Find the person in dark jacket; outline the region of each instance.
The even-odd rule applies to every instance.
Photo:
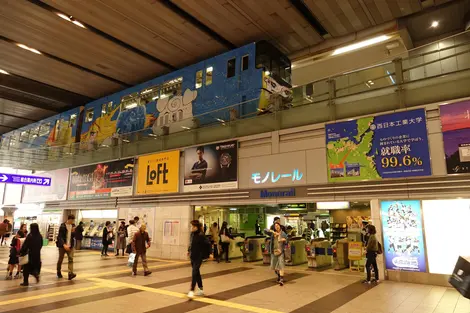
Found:
[[[191,299],[195,296],[204,296],[202,280],[202,277],[200,273],[200,268],[202,264],[203,260],[203,254],[205,238],[203,231],[203,226],[199,220],[193,220],[191,223],[191,234],[190,245],[188,251],[190,257],[192,268],[192,279],[191,286],[190,290],[187,297]],[[199,289],[195,294],[196,283]]]
[[[80,222],[78,226],[76,227],[75,232],[75,249],[77,250],[81,250],[81,246],[83,238],[83,233],[84,229],[83,226],[83,222]]]
[[[61,270],[63,261],[65,254],[67,254],[68,260],[68,279],[71,280],[76,277],[76,275],[73,270],[74,243],[75,230],[75,226],[74,222],[75,220],[75,216],[71,214],[72,215],[68,215],[67,221],[60,226],[57,239],[57,246],[59,250],[59,256],[57,264],[57,277],[62,278]]]
[[[378,241],[376,237],[376,226],[369,224],[366,228],[369,235],[366,247],[366,256],[367,260],[365,265],[367,274],[367,279],[363,283],[371,284],[371,268],[375,269],[374,270],[375,276],[375,282],[379,284],[379,277],[378,268],[376,260],[378,250]]]
[[[39,282],[39,276],[41,268],[41,252],[43,241],[43,239],[39,231],[39,227],[37,223],[32,223],[30,226],[30,232],[26,238],[21,248],[20,252],[20,256],[24,257],[24,256],[28,255],[28,263],[23,266],[23,273],[24,281],[19,285],[24,286],[29,286],[29,274],[33,275],[36,279],[37,282]]]
[[[234,239],[233,238],[229,229],[228,230],[228,226],[227,222],[223,222],[219,233],[220,243],[222,252],[221,252],[219,257],[222,258],[222,255],[226,254],[225,255],[225,259],[226,263],[230,263],[229,257],[230,239]]]
[[[140,256],[142,259],[142,263],[144,270],[144,276],[147,276],[151,274],[151,270],[150,272],[147,265],[146,251],[151,245],[151,241],[148,232],[146,232],[146,224],[141,224],[139,231],[135,233],[132,242],[132,250],[136,255],[134,260],[133,269],[133,276],[137,275],[137,270],[138,260]]]
[[[107,254],[109,245],[112,241],[112,237],[111,239],[112,233],[110,235],[109,226],[112,223],[109,221],[107,221],[103,230],[102,238],[102,242],[103,248],[102,246],[101,256],[110,256]]]

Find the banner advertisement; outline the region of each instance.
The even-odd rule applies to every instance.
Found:
[[[440,105],[440,116],[442,128],[444,147],[447,171],[448,174],[463,173],[470,173],[470,100],[462,102],[444,105]]]
[[[51,186],[43,186],[25,185],[24,188],[22,200],[22,203],[29,203],[53,201],[62,201],[66,200],[68,183],[69,181],[69,169],[61,169],[48,172],[36,173],[38,176],[50,178]]]
[[[168,152],[142,156],[138,158],[137,184],[136,191],[137,195],[155,194],[174,193],[179,192],[179,170],[180,150]]]
[[[238,188],[238,141],[230,141],[221,143],[207,145],[185,149],[185,163],[184,186],[184,192],[213,190],[234,189]]]
[[[165,220],[163,223],[163,244],[166,245],[173,245],[177,246],[179,245],[180,225],[180,221],[178,220]]]
[[[426,124],[425,109],[419,109],[383,115],[367,117],[349,121],[326,125],[326,136],[328,171],[328,182],[367,180],[431,175],[431,168]]]
[[[75,168],[71,168],[70,176],[68,200],[91,199],[125,196],[131,196],[133,191],[134,158],[129,159],[107,162]]]
[[[391,270],[396,270],[422,272],[426,272],[426,264],[423,234],[421,208],[420,200],[406,200],[402,201],[398,200],[396,201],[381,201],[381,214],[384,244],[383,249],[386,262],[386,269]]]
[[[358,261],[363,259],[363,246],[362,242],[349,242],[348,245],[348,259],[350,260],[354,260]]]

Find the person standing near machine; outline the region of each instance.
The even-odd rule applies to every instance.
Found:
[[[68,260],[68,279],[71,280],[76,277],[76,275],[73,270],[74,243],[75,229],[75,225],[74,223],[75,219],[75,215],[69,214],[66,222],[61,224],[58,234],[57,241],[57,246],[59,249],[59,256],[57,264],[57,277],[62,279],[61,269],[63,261],[65,254],[67,254]]]
[[[108,252],[108,247],[112,242],[112,237],[110,237],[112,234],[112,232],[110,232],[109,227],[111,223],[112,222],[108,221],[105,223],[105,227],[103,229],[102,239],[102,243],[103,247],[102,246],[101,256],[106,256],[104,257],[110,256],[106,253]]]
[[[211,242],[213,250],[213,254],[214,260],[215,260],[219,263],[220,263],[219,248],[218,246],[220,241],[219,235],[219,231],[217,222],[214,222],[211,228],[210,227]]]
[[[80,222],[78,226],[76,227],[75,232],[75,238],[76,244],[75,249],[77,250],[81,250],[81,245],[83,238],[83,233],[84,229],[83,226],[83,222]]]
[[[366,257],[367,259],[366,264],[367,278],[363,283],[371,284],[371,267],[373,267],[375,275],[375,282],[378,283],[379,281],[379,277],[378,268],[376,260],[377,254],[379,250],[379,245],[378,241],[376,237],[376,229],[374,225],[367,225],[367,229],[369,236],[366,248]]]
[[[284,258],[285,252],[285,245],[287,241],[288,236],[282,229],[280,223],[274,223],[274,230],[269,230],[268,232],[271,237],[271,269],[276,273],[277,277],[277,281],[282,287],[284,284],[284,274],[285,262]]]
[[[234,239],[233,238],[228,228],[228,226],[227,222],[223,222],[222,226],[219,233],[221,248],[222,246],[222,251],[220,257],[224,254],[225,254],[225,259],[226,263],[230,263],[229,257],[230,239]]]
[[[37,223],[32,223],[30,226],[30,234],[26,238],[21,248],[19,255],[23,257],[28,255],[28,263],[23,266],[24,270],[23,269],[24,275],[23,274],[24,281],[19,285],[24,286],[29,286],[29,275],[32,274],[36,278],[36,282],[39,282],[39,276],[41,268],[41,251],[43,243],[43,239],[39,231],[39,227]]]
[[[146,231],[146,225],[142,224],[139,231],[135,233],[133,238],[132,245],[132,251],[136,254],[133,265],[133,276],[137,276],[137,270],[138,260],[140,256],[142,259],[142,265],[144,269],[144,276],[149,276],[152,272],[149,271],[147,264],[146,253],[147,249],[151,247],[151,241],[147,232]]]

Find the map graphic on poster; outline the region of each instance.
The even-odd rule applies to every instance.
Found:
[[[133,191],[134,158],[102,163],[80,167],[70,169],[70,176],[68,200],[85,199],[90,199],[114,197],[125,196],[131,196]]]
[[[326,125],[326,136],[328,171],[328,178],[330,182],[380,179],[431,175],[430,161],[425,114],[424,108],[416,110],[407,111],[372,117],[367,117],[349,121]]]
[[[446,160],[447,174],[463,173],[470,173],[470,101],[464,101],[440,106],[440,116],[442,128],[444,147]]]
[[[128,208],[128,211],[126,225],[129,220],[133,220],[135,216],[139,217],[139,223],[135,226],[140,227],[144,223],[147,227],[147,231],[152,242],[153,240],[154,242],[154,227],[155,221],[154,214],[155,208]]]
[[[410,200],[400,201],[381,201],[381,214],[384,244],[383,249],[386,262],[386,268],[390,270],[400,270],[407,271],[426,272],[426,266],[423,234],[420,200]]]

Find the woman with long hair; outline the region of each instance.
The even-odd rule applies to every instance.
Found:
[[[203,260],[204,245],[205,241],[205,236],[203,230],[203,225],[198,220],[194,220],[190,223],[191,225],[191,232],[190,245],[188,251],[190,257],[192,268],[192,278],[191,287],[188,296],[191,300],[195,295],[197,296],[204,296],[202,280],[202,277],[200,273],[200,268],[202,264]],[[196,283],[199,289],[195,294]]]
[[[102,246],[101,256],[110,256],[106,253],[108,252],[108,247],[110,243],[112,240],[110,237],[109,225],[111,224],[110,220],[105,223],[105,227],[103,229],[102,239],[102,243],[103,247]]]
[[[124,221],[121,221],[120,225],[117,232],[117,237],[115,241],[115,252],[116,252],[115,256],[119,256],[119,250],[122,249],[122,256],[124,256],[124,252],[126,248],[126,237],[127,233],[126,226]]]
[[[43,243],[43,239],[39,231],[39,227],[37,223],[32,223],[30,226],[30,232],[26,238],[21,248],[19,255],[22,257],[28,257],[28,263],[23,266],[23,276],[24,280],[21,286],[28,286],[29,284],[28,278],[30,274],[35,277],[37,282],[39,282],[39,276],[41,268],[41,251]]]
[[[288,236],[282,229],[280,223],[274,223],[274,230],[270,230],[271,234],[271,241],[272,241],[271,245],[272,249],[271,258],[271,268],[276,274],[278,278],[277,281],[282,287],[284,284],[284,279],[285,257],[285,245],[287,241]]]
[[[375,282],[378,283],[379,281],[379,276],[377,263],[376,261],[377,253],[379,249],[378,245],[379,245],[378,241],[376,237],[376,226],[369,224],[366,228],[369,235],[366,248],[366,259],[367,257],[366,265],[367,277],[364,283],[371,284],[371,266],[374,270],[375,278]]]
[[[229,256],[230,239],[234,239],[233,238],[228,227],[228,223],[224,221],[221,227],[219,234],[221,248],[222,252],[221,252],[219,257],[222,258],[222,255],[225,254],[225,259],[226,263],[230,263]]]

